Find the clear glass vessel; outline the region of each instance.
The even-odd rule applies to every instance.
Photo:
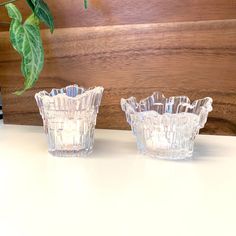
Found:
[[[101,101],[103,92],[103,87],[98,87],[86,89],[77,85],[72,85],[59,89],[53,89],[50,93],[43,91],[35,94],[35,98],[41,115],[43,120],[44,129],[48,139],[49,152],[56,156],[85,156],[92,152],[94,141],[94,133],[97,115]]]
[[[164,159],[187,159],[192,157],[195,138],[201,128],[203,128],[207,120],[208,114],[212,109],[212,98],[208,97],[197,100],[191,103],[188,97],[184,96],[178,96],[167,98],[160,92],[156,92],[151,96],[138,102],[137,102],[135,97],[131,97],[127,99],[121,99],[121,106],[126,115],[127,121],[130,125],[134,135],[136,136],[138,149],[141,153],[146,154],[152,157],[156,157]]]

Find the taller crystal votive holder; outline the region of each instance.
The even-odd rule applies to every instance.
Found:
[[[212,109],[212,99],[208,97],[198,100],[191,103],[188,97],[184,96],[179,96],[167,98],[160,92],[156,92],[151,96],[138,102],[134,96],[127,99],[121,99],[121,106],[126,115],[127,121],[130,125],[134,135],[136,136],[138,150],[143,154],[163,159],[171,159],[176,160],[185,159],[189,159],[193,156],[194,141],[196,136],[201,128],[203,128],[207,120],[208,114]]]
[[[53,89],[50,93],[43,91],[35,94],[35,98],[41,115],[43,120],[44,129],[48,140],[48,148],[50,153],[55,156],[71,157],[86,156],[91,153],[93,149],[95,128],[97,115],[101,101],[104,88],[102,87],[97,87],[86,89],[77,85],[72,85],[59,89]]]

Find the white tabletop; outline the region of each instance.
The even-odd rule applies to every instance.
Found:
[[[161,236],[165,235],[170,236],[205,236],[236,236],[236,137],[210,136],[199,136],[196,141],[195,152],[195,160],[189,161],[162,161],[137,154],[135,140],[130,131],[96,130],[95,148],[93,154],[87,158],[60,158],[54,157],[47,153],[46,139],[41,127],[17,126],[3,126],[0,130],[0,236],[7,236],[107,236]]]

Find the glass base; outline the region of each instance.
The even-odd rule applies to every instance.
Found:
[[[75,127],[78,122],[78,121],[73,122],[69,123],[66,119],[64,123],[63,122],[63,127],[64,127],[69,124],[73,128],[71,129],[56,129],[48,128],[48,144],[49,148],[48,149],[51,154],[58,157],[76,157],[87,156],[92,152],[94,141],[94,123],[83,121],[80,120],[79,122],[83,127]]]
[[[81,150],[49,150],[49,153],[53,155],[53,156],[60,157],[85,157],[92,153],[93,149],[83,149]]]
[[[168,132],[158,132],[154,129],[149,129],[139,133],[135,136],[137,136],[137,147],[140,152],[146,155],[153,157],[162,159],[175,160],[180,160],[191,159],[193,154],[194,146],[194,141],[197,131],[193,132],[192,129],[190,131],[186,130],[175,132],[172,131]]]
[[[152,151],[143,150],[139,150],[140,153],[154,158],[169,160],[190,160],[192,159],[193,151],[185,150],[175,150],[159,149],[154,152]]]

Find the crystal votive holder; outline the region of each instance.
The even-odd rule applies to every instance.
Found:
[[[75,85],[71,85],[64,88],[58,89],[53,89],[50,93],[43,91],[35,94],[35,98],[41,115],[43,120],[44,129],[47,136],[49,152],[55,156],[86,156],[91,153],[93,149],[95,128],[97,115],[101,101],[104,88],[102,87],[98,87],[86,89]]]
[[[178,160],[191,158],[193,154],[194,142],[196,136],[201,128],[203,128],[207,120],[208,114],[212,109],[212,98],[208,97],[197,100],[191,103],[188,97],[184,96],[178,96],[167,98],[160,92],[155,92],[153,95],[144,99],[139,102],[137,102],[135,97],[131,97],[127,99],[121,99],[121,106],[123,111],[125,112],[127,121],[131,127],[133,133],[136,137],[138,150],[142,153],[150,156],[165,159],[171,159]]]

